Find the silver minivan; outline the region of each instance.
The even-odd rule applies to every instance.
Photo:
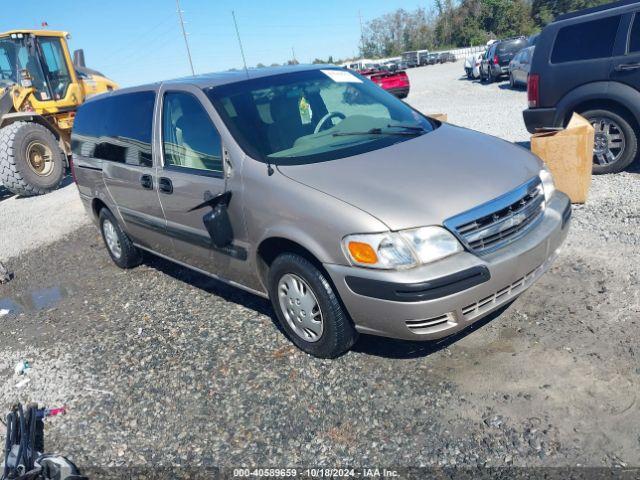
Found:
[[[101,230],[109,255],[120,268],[131,268],[142,262],[142,251],[150,252],[271,300],[279,322],[293,344],[317,357],[335,357],[347,351],[361,333],[413,340],[433,340],[457,332],[518,297],[548,269],[566,236],[571,210],[567,196],[555,190],[552,178],[539,159],[522,148],[495,138],[428,118],[359,75],[333,66],[299,66],[204,75],[111,92],[91,99],[77,111],[72,139],[74,171],[81,199]]]

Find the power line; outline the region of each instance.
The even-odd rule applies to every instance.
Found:
[[[188,58],[192,74],[195,75],[195,72],[193,64],[189,46],[187,36],[184,25],[184,21],[182,13],[180,6],[179,0],[176,0],[177,10],[180,24],[183,35],[187,53]]]
[[[243,62],[245,71],[247,78],[249,78],[249,75],[246,60],[242,43],[235,14],[235,13],[232,9],[232,15],[236,32],[237,37],[240,49]]]

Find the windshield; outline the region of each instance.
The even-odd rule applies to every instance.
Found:
[[[345,70],[329,69],[298,72],[266,77],[210,88],[207,93],[233,136],[247,154],[256,159],[277,164],[299,164],[338,159],[379,149],[432,131],[434,127],[426,118],[370,81]]]
[[[32,53],[27,45],[27,38],[17,39],[5,38],[0,38],[0,79],[4,84],[13,83],[20,83],[20,70],[27,70],[36,89],[46,89],[46,84],[40,64],[36,55]]]
[[[47,77],[52,78],[55,70],[45,73],[42,68],[42,64],[36,48],[36,44],[33,40],[26,37],[13,39],[15,38],[0,38],[0,83],[5,85],[14,83],[21,84],[21,71],[26,70],[36,91],[34,96],[42,101],[51,99],[51,94]],[[61,48],[59,40],[51,38],[51,42],[58,42],[58,48]],[[64,86],[65,91],[70,79],[70,77]],[[54,98],[60,98],[56,94],[54,90]],[[65,65],[64,70],[68,76],[68,72]],[[55,78],[64,78],[64,75]],[[48,48],[50,50],[56,46]],[[56,84],[60,85],[61,81]]]

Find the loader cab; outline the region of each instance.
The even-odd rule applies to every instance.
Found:
[[[34,96],[36,101],[43,102],[66,102],[69,107],[77,105],[80,101],[71,87],[77,80],[66,45],[65,36],[62,32],[53,32],[39,33],[13,31],[0,36],[0,83],[4,85],[16,84],[24,88],[34,88]]]

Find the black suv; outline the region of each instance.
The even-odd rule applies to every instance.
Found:
[[[480,76],[482,81],[487,81],[491,82],[499,79],[509,74],[509,65],[514,56],[521,50],[528,46],[528,40],[524,37],[517,37],[498,41],[490,45],[481,62],[480,69]]]
[[[524,111],[524,119],[528,130],[533,133],[536,129],[549,127],[553,128],[564,127],[574,112],[579,113],[589,120],[595,128],[594,173],[613,173],[621,171],[634,161],[637,154],[640,129],[640,3],[636,1],[621,1],[561,16],[543,30],[537,41],[528,80],[529,109]]]

